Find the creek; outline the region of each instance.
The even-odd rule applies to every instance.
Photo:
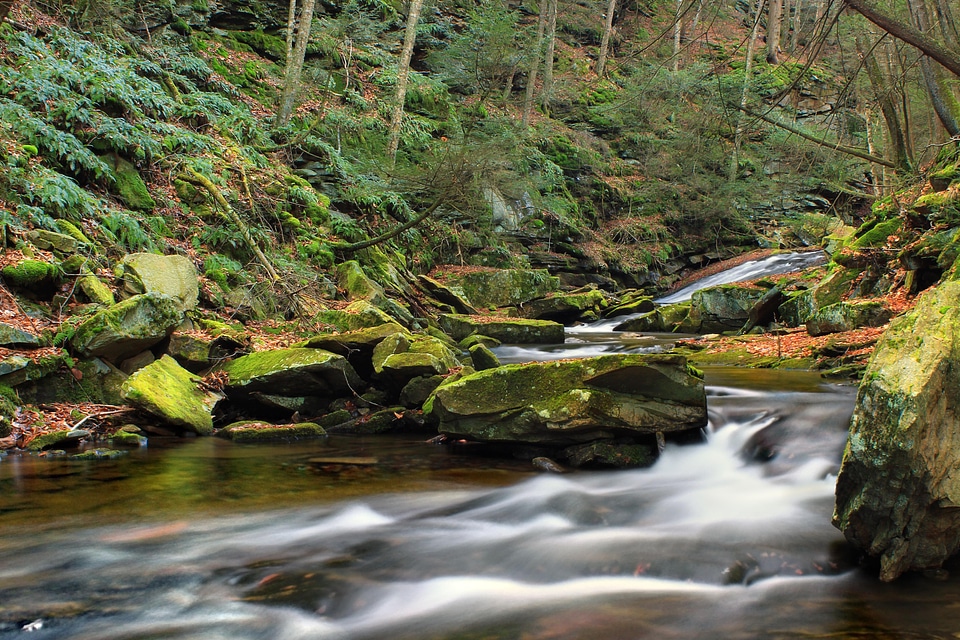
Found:
[[[827,384],[812,372],[707,368],[709,426],[703,443],[667,446],[653,468],[637,470],[536,475],[528,462],[510,459],[477,445],[429,445],[424,434],[331,438],[305,444],[241,445],[215,438],[151,440],[150,446],[114,460],[75,461],[15,455],[0,459],[0,638],[65,638],[89,640],[224,639],[512,639],[747,638],[957,638],[960,580],[945,571],[882,585],[859,561],[830,522],[835,478],[854,401],[854,388]],[[553,358],[558,349],[546,346],[533,356]],[[606,348],[602,342],[584,342],[588,349]]]

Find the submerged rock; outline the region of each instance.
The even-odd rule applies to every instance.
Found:
[[[960,281],[948,281],[920,297],[914,310],[893,321],[877,347],[861,385],[836,488],[836,504],[833,521],[851,543],[870,556],[880,558],[882,580],[892,580],[907,571],[937,568],[960,549],[960,422],[960,366]]]
[[[209,435],[213,432],[212,411],[223,395],[202,387],[200,378],[183,368],[171,356],[165,355],[130,376],[123,384],[123,396],[130,404],[156,417],[165,423],[203,435]]]
[[[424,405],[424,414],[439,423],[439,431],[458,437],[489,442],[538,443],[563,446],[626,435],[647,435],[701,428],[706,424],[706,404],[703,382],[681,356],[621,354],[578,360],[509,365],[474,373],[441,385]]]

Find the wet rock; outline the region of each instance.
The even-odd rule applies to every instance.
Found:
[[[149,253],[137,253],[124,256],[118,268],[120,278],[125,292],[135,295],[146,293],[160,293],[175,300],[180,311],[188,311],[196,308],[199,294],[198,276],[196,267],[188,257],[177,255],[161,255]]]
[[[183,368],[170,356],[165,355],[158,360],[134,373],[124,383],[122,388],[124,397],[129,404],[154,416],[164,423],[202,435],[208,435],[213,432],[212,414],[214,407],[224,396],[201,385],[201,379]]]
[[[614,327],[614,331],[629,332],[641,332],[645,333],[654,332],[664,332],[666,328],[663,317],[659,310],[654,310],[622,322]]]
[[[470,315],[476,315],[479,311],[474,307],[458,293],[434,279],[424,275],[419,275],[417,279],[422,288],[431,296],[441,303],[452,307],[455,313]]]
[[[96,448],[84,451],[70,456],[70,459],[75,460],[100,460],[104,459],[109,460],[120,458],[128,454],[128,451],[111,449]]]
[[[653,464],[658,456],[658,447],[656,442],[648,444],[622,443],[614,441],[597,441],[566,448],[564,453],[573,467],[586,467],[628,468],[647,467]]]
[[[854,330],[865,327],[876,327],[884,325],[891,318],[892,314],[880,301],[857,301],[855,302],[841,302],[819,309],[806,323],[807,333],[812,336],[818,336]]]
[[[702,289],[693,293],[688,319],[691,324],[689,331],[699,333],[720,332],[740,329],[748,321],[750,311],[763,297],[767,292],[765,288],[735,284],[728,284]]]
[[[880,579],[893,580],[904,572],[939,568],[945,560],[960,550],[960,476],[955,472],[960,462],[960,371],[956,364],[960,358],[960,282],[952,279],[921,295],[913,311],[895,320],[879,342],[861,384],[836,489],[836,504],[833,522],[856,547],[870,556],[880,558]]]
[[[183,315],[178,303],[172,298],[155,292],[133,297],[96,313],[79,325],[69,343],[73,351],[83,356],[94,356],[117,362],[146,350],[170,335],[181,322]]]
[[[706,424],[706,406],[703,382],[687,365],[683,357],[671,355],[628,355],[622,354],[578,360],[510,365],[466,375],[441,385],[423,406],[424,414],[437,423],[440,432],[477,441],[545,444],[563,446],[633,434],[648,434],[698,429]]]
[[[62,359],[48,366],[51,370],[43,375],[39,375],[31,381],[17,384],[17,392],[24,402],[35,404],[58,402],[91,402],[104,404],[119,405],[124,402],[120,387],[128,376],[111,364],[98,358],[75,359],[71,367],[60,366]]]
[[[402,389],[399,396],[399,403],[408,408],[420,407],[433,392],[443,381],[444,377],[440,375],[432,375],[430,376],[422,376],[411,379]]]
[[[542,456],[538,456],[533,458],[531,462],[535,469],[546,472],[560,474],[568,473],[570,471],[548,457]]]
[[[648,313],[654,311],[656,305],[650,296],[641,295],[630,297],[618,304],[610,306],[602,313],[603,317],[612,317],[631,314]]]
[[[441,327],[455,340],[460,341],[473,334],[480,334],[491,337],[508,344],[528,343],[549,344],[563,343],[564,339],[564,325],[552,321],[523,319],[494,319],[452,314],[442,314],[439,319]]]
[[[40,436],[32,440],[27,446],[27,450],[32,451],[38,451],[50,449],[63,449],[79,446],[81,440],[90,436],[88,431],[76,429],[65,429],[48,433]]]
[[[241,421],[229,425],[217,431],[218,436],[229,439],[235,442],[247,443],[277,441],[289,441],[323,437],[327,432],[319,425],[312,422],[305,422],[290,424],[273,424],[256,421]]]

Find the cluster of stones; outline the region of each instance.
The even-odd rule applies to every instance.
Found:
[[[337,267],[337,286],[347,294],[348,307],[318,311],[321,320],[339,330],[310,337],[295,346],[252,352],[242,329],[206,318],[197,308],[199,277],[187,257],[134,254],[125,257],[115,270],[121,301],[105,297],[90,305],[89,313],[61,337],[72,367],[40,371],[30,364],[15,379],[0,372],[0,385],[15,386],[20,398],[31,402],[64,399],[80,384],[85,398],[135,407],[146,417],[140,426],[151,432],[216,435],[244,442],[315,437],[331,433],[377,433],[401,430],[428,430],[448,437],[504,445],[527,456],[548,455],[574,465],[638,466],[651,463],[664,439],[678,432],[698,432],[707,422],[702,376],[675,355],[618,355],[572,361],[502,366],[490,347],[505,343],[561,343],[564,338],[564,323],[597,319],[612,305],[613,297],[592,287],[561,294],[556,279],[539,270],[484,270],[444,283],[423,276],[411,281],[438,312],[430,318],[417,317],[353,261]],[[63,431],[34,441],[33,448],[62,447],[89,434]],[[648,298],[623,300],[617,305],[626,313],[651,303]],[[131,427],[121,432],[133,445],[142,443],[142,433]],[[476,310],[506,307],[511,312],[482,316]],[[25,341],[40,342],[28,334],[6,342]]]

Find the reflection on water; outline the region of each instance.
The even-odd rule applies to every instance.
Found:
[[[834,477],[853,400],[852,390],[824,386],[810,373],[779,380],[788,390],[745,389],[739,374],[708,370],[711,433],[706,444],[668,447],[654,468],[632,471],[533,476],[524,462],[464,455],[461,450],[426,445],[416,437],[338,438],[314,444],[246,446],[207,438],[133,453],[128,459],[81,463],[33,458],[0,460],[0,637],[22,637],[24,625],[35,625],[30,638],[131,639],[488,639],[905,637],[951,637],[959,630],[952,608],[960,595],[960,581],[912,578],[894,585],[881,585],[857,565],[838,532],[829,525]]]

